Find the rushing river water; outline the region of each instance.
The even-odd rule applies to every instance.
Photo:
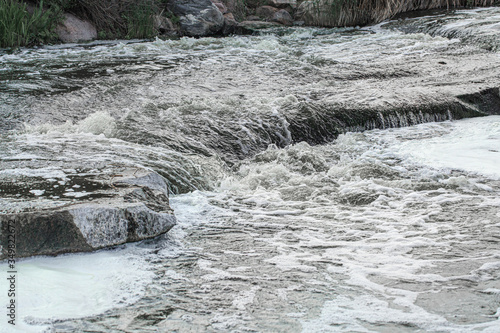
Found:
[[[167,179],[174,194],[170,199],[179,223],[164,237],[91,253],[23,259],[18,264],[18,331],[28,332],[500,332],[500,118],[499,113],[500,59],[500,9],[493,8],[401,20],[363,29],[283,28],[250,36],[49,47],[0,54],[0,131],[0,173],[58,179],[68,169],[94,168],[115,164],[151,168]],[[2,211],[13,211],[31,203],[0,200]],[[44,196],[36,199],[47,206],[61,198]],[[0,331],[11,331],[4,318],[0,322]]]

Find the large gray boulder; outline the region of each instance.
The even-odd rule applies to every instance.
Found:
[[[71,14],[65,13],[62,21],[56,28],[56,32],[60,40],[66,43],[73,43],[85,41],[89,41],[93,40],[97,38],[97,31],[94,25],[88,21],[82,20]]]
[[[224,17],[220,10],[209,0],[171,0],[166,7],[175,15],[179,17],[179,21],[181,33],[188,36],[201,37],[216,34],[221,31],[224,25]]]
[[[0,221],[1,229],[0,233],[1,259],[9,257],[9,253],[16,257],[24,257],[36,255],[55,255],[63,253],[90,251],[158,236],[170,230],[177,222],[169,205],[168,188],[161,176],[151,171],[126,167],[114,167],[105,171],[95,172],[71,172],[63,176],[63,180],[29,176],[6,172],[0,173],[0,192],[2,192]]]

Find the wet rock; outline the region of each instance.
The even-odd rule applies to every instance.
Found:
[[[56,32],[60,40],[66,43],[74,43],[84,41],[89,41],[97,38],[97,31],[95,27],[89,21],[82,20],[71,14],[65,13],[62,22],[56,28]]]
[[[151,171],[126,167],[114,167],[110,169],[90,172],[67,170],[62,177],[60,172],[58,179],[29,176],[6,172],[0,174],[0,181],[2,212],[0,219],[1,230],[0,239],[1,250],[0,259],[8,257],[11,235],[15,233],[16,257],[24,257],[36,255],[55,255],[63,253],[92,251],[98,249],[155,237],[167,232],[177,223],[169,204],[167,185],[161,176]]]
[[[485,89],[475,93],[459,95],[456,97],[460,100],[470,105],[476,106],[478,110],[486,114],[491,115],[496,115],[500,114],[500,89],[498,87]]]
[[[277,22],[281,24],[290,26],[293,25],[293,21],[294,23],[292,16],[286,10],[282,9],[273,14],[272,19],[272,21]]]
[[[222,30],[222,34],[226,36],[234,33],[237,32],[238,23],[235,19],[232,13],[226,13],[228,14],[224,14],[224,25]]]
[[[209,0],[171,0],[166,7],[175,15],[179,17],[180,29],[182,34],[197,37],[206,36],[218,33],[223,28],[224,22],[224,17],[220,10]]]

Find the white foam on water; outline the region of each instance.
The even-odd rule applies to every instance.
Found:
[[[470,325],[462,326],[451,323],[441,316],[429,313],[423,309],[412,305],[411,313],[406,308],[397,309],[391,301],[390,298],[382,299],[369,295],[357,296],[348,296],[340,295],[334,300],[326,302],[319,317],[312,320],[301,320],[303,332],[377,332],[376,328],[386,324],[403,325],[411,328],[416,331],[423,329],[427,332],[441,332],[468,333],[473,331],[488,332],[497,332],[500,328],[500,320],[474,325]],[[399,329],[394,326],[392,331],[397,332]]]
[[[47,179],[66,179],[68,175],[61,170],[54,167],[48,167],[46,168],[40,168],[36,169],[24,168],[8,169],[0,170],[0,174],[3,174],[15,176],[40,177]]]
[[[343,264],[329,267],[329,273],[348,276],[338,295],[325,303],[320,317],[301,321],[304,332],[342,332],[346,331],[367,332],[377,331],[377,326],[397,330],[401,325],[431,332],[499,332],[500,324],[497,314],[491,316],[491,321],[463,325],[439,314],[418,304],[417,299],[426,292],[425,288],[417,292],[392,287],[379,281],[403,281],[407,283],[422,283],[443,284],[453,289],[458,287],[449,283],[459,280],[493,283],[497,280],[499,263],[494,251],[484,252],[486,258],[475,258],[462,254],[458,260],[472,263],[482,259],[483,264],[474,269],[470,263],[464,274],[452,271],[433,271],[432,267],[440,261],[422,260],[411,254],[420,247],[431,253],[447,252],[456,247],[457,242],[464,245],[477,242],[466,229],[467,225],[454,220],[459,217],[451,215],[449,220],[436,223],[435,218],[446,212],[446,206],[466,203],[472,207],[475,199],[478,203],[476,207],[498,207],[498,188],[481,183],[486,179],[500,179],[500,115],[449,122],[424,124],[412,127],[344,134],[331,146],[345,154],[338,164],[330,168],[328,174],[338,178],[340,186],[338,193],[347,198],[372,194],[379,196],[365,209],[361,208],[342,211],[335,215],[346,223],[353,223],[351,228],[346,228],[344,237],[352,235],[352,239],[341,241],[318,233],[309,235],[301,244],[307,248],[326,247],[321,259]],[[369,167],[374,171],[411,173],[416,180],[433,181],[443,185],[442,189],[410,190],[411,180],[384,182],[360,176],[359,171]],[[470,216],[465,220],[494,233],[495,215],[482,220]],[[300,267],[300,253],[292,253],[278,261]],[[496,295],[497,288],[489,288],[484,293]],[[453,170],[462,171],[463,175],[451,176]],[[461,191],[449,191],[450,186],[459,187]],[[356,224],[365,225],[366,229],[357,229]],[[439,293],[437,288],[430,293]]]
[[[448,133],[437,133],[433,137],[416,140],[403,141],[394,145],[393,148],[397,153],[407,158],[413,163],[424,164],[438,168],[456,169],[481,174],[500,179],[500,116],[490,116],[488,117],[469,119],[452,122],[448,129]],[[404,139],[405,128],[398,132],[400,132]],[[417,128],[423,128],[426,126],[417,126]]]
[[[17,277],[17,313],[16,330],[10,330],[6,327],[6,332],[42,332],[54,319],[79,318],[102,313],[113,308],[126,306],[135,302],[144,294],[146,285],[151,282],[154,275],[149,264],[144,260],[142,251],[133,245],[129,245],[123,249],[102,251],[89,254],[82,254],[64,255],[56,257],[40,257],[21,260],[16,263]],[[8,302],[6,295],[2,294],[1,304]]]
[[[113,134],[116,127],[115,119],[106,112],[98,111],[90,115],[76,124],[69,121],[61,125],[54,125],[49,123],[45,123],[40,125],[33,125],[25,124],[25,133],[31,133],[43,134],[50,133],[87,133],[95,135],[99,135],[102,134],[107,137],[112,137]]]

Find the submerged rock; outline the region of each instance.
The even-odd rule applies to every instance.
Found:
[[[209,0],[178,0],[174,1],[170,1],[167,8],[175,15],[179,17],[179,21],[182,34],[197,37],[206,36],[218,33],[223,28],[224,22],[224,17],[218,7]]]
[[[54,178],[27,176],[27,171],[14,173],[4,172],[0,173],[0,187],[2,194],[2,213],[0,217],[1,230],[0,239],[1,250],[0,259],[9,257],[9,246],[15,245],[15,257],[24,257],[36,255],[55,255],[63,253],[90,251],[158,236],[170,230],[177,223],[169,204],[167,185],[161,176],[154,172],[141,169],[114,167],[106,170],[90,171],[61,170],[65,175],[58,174],[59,181]]]
[[[97,31],[94,25],[87,21],[80,19],[73,15],[68,13],[64,13],[64,18],[61,23],[57,26],[56,31],[58,38],[62,41],[66,43],[74,43],[84,41],[88,41],[93,40],[97,38]]]

